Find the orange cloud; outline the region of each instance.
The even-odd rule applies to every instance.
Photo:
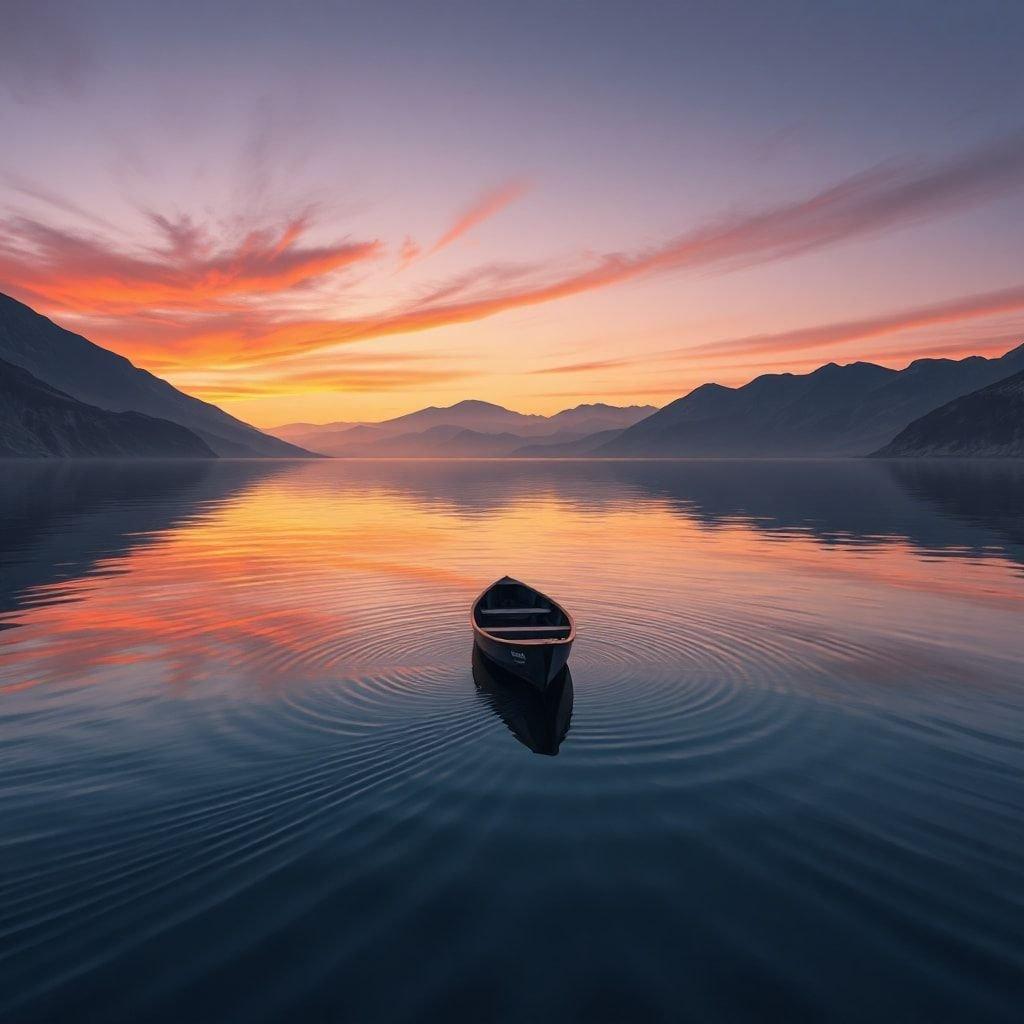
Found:
[[[919,358],[958,359],[967,355],[996,356],[1004,355],[1018,343],[1018,336],[1000,335],[995,337],[972,338],[969,343],[923,344],[907,347],[894,346],[867,350],[858,350],[856,359],[885,364],[899,364],[906,366],[909,362]],[[803,372],[815,369],[821,365],[823,356],[810,355],[788,359],[771,360],[771,372]],[[726,370],[730,375],[741,371],[766,372],[763,361],[752,361],[740,363],[729,363]]]
[[[808,198],[755,214],[735,215],[671,240],[662,246],[631,255],[607,254],[591,267],[534,284],[493,289],[473,296],[471,275],[462,275],[458,291],[469,296],[458,301],[413,303],[403,309],[366,318],[336,321],[335,341],[353,341],[480,320],[511,309],[541,304],[618,284],[646,275],[672,270],[714,269],[727,270],[786,258],[951,211],[1024,185],[1024,137],[1017,137],[944,164],[917,169],[886,167],[867,172]],[[485,268],[489,278],[494,268]]]
[[[339,276],[358,266],[370,266],[383,247],[379,241],[343,241],[323,246],[304,243],[313,226],[310,211],[275,225],[254,225],[227,239],[188,218],[149,214],[156,243],[130,251],[98,234],[81,234],[20,216],[0,221],[0,276],[18,296],[71,322],[130,356],[147,360],[153,367],[223,370],[268,366],[287,357],[354,342],[478,321],[510,310],[548,303],[666,271],[725,271],[792,257],[964,208],[1024,185],[1024,137],[1019,136],[934,166],[885,166],[860,174],[816,194],[759,211],[729,215],[641,251],[608,254],[574,268],[493,263],[468,270],[419,297],[358,316],[337,315]],[[1019,288],[914,311],[792,333],[734,340],[735,352],[807,347],[902,330],[911,318],[920,326],[1017,306]],[[522,194],[524,184],[513,182],[481,198],[434,244],[437,251]],[[590,362],[579,367],[596,370],[614,364]]]
[[[534,374],[570,374],[672,361],[703,361],[712,357],[786,353],[875,338],[935,326],[940,326],[1024,311],[1024,284],[1012,287],[866,318],[826,323],[789,331],[767,333],[636,355],[570,363],[534,370]],[[872,357],[894,359],[944,353],[963,355],[978,351],[985,346],[984,339],[973,339],[955,344],[887,348]],[[1003,334],[987,343],[987,349],[1005,348],[1014,335]],[[801,365],[824,358],[820,353],[787,363],[772,360],[775,366]]]
[[[789,331],[761,334],[699,345],[688,350],[692,354],[705,353],[722,354],[741,353],[784,352],[815,348],[855,340],[862,340],[910,330],[1024,310],[1024,284],[867,318],[837,322]]]
[[[498,213],[525,193],[529,187],[524,180],[513,180],[483,194],[469,207],[463,212],[426,253],[416,241],[407,235],[399,249],[398,270],[403,270],[423,256],[429,256],[445,248],[483,222]]]
[[[422,250],[419,244],[409,236],[406,236],[399,251],[399,270],[405,269],[420,256]]]
[[[473,372],[467,368],[441,364],[435,355],[414,352],[352,352],[322,354],[313,359],[302,356],[285,357],[274,363],[263,365],[244,377],[234,370],[220,371],[199,370],[179,372],[178,381],[190,393],[213,401],[224,401],[292,395],[314,391],[393,392],[453,382],[471,376]]]
[[[232,381],[222,384],[200,384],[186,387],[189,393],[208,401],[219,402],[294,395],[310,391],[364,392],[368,393],[413,390],[436,384],[448,383],[471,376],[470,372],[458,370],[328,370],[283,376],[267,382]]]
[[[174,219],[151,213],[149,218],[161,237],[157,245],[135,252],[123,251],[101,237],[56,228],[28,218],[14,217],[0,223],[0,275],[48,307],[97,315],[137,315],[149,309],[210,310],[238,298],[285,292],[379,254],[380,242],[343,242],[328,246],[305,246],[299,243],[309,226],[309,215],[293,218],[280,227],[251,229],[234,243],[217,244],[207,230],[185,217]]]
[[[528,189],[528,183],[521,179],[507,182],[483,194],[463,212],[433,246],[429,252],[435,253],[448,246],[487,219],[493,216],[524,195]]]
[[[638,356],[614,357],[604,359],[584,361],[550,367],[541,368],[530,371],[533,375],[564,374],[598,371],[626,366],[642,365],[658,359],[658,353]]]

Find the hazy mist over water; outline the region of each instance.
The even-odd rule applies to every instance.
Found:
[[[4,1021],[764,1021],[1016,1021],[1024,994],[1024,464],[908,462],[242,462],[0,463],[0,1018]],[[570,690],[547,706],[495,686],[473,665],[468,605],[485,584],[508,572],[552,594],[578,618]]]

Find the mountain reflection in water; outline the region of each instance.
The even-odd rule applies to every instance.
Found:
[[[1024,800],[1024,466],[1011,462],[218,462],[201,463],[0,463],[0,1019],[20,1022],[341,1019],[365,1021],[1017,1020],[1022,992]],[[576,616],[579,632],[562,690],[537,703],[469,661],[468,605],[484,584],[509,572],[557,596]]]

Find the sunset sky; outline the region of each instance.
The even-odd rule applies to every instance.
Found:
[[[1024,339],[1024,6],[1011,3],[408,3],[5,3],[0,49],[0,290],[256,425],[384,418],[427,405],[480,397],[526,412],[549,412],[585,401],[663,404],[707,380],[737,385],[767,370],[805,371],[827,361],[867,358],[898,367],[921,355],[999,354]]]

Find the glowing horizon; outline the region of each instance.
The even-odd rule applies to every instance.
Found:
[[[998,355],[1024,340],[1024,245],[1016,228],[1024,205],[1024,145],[1017,93],[999,76],[1011,28],[994,24],[967,43],[953,13],[927,21],[890,13],[887,51],[876,39],[881,14],[832,11],[821,23],[820,49],[792,68],[794,12],[751,24],[664,10],[640,25],[563,11],[482,12],[455,35],[411,7],[401,32],[371,12],[320,11],[285,29],[265,11],[244,20],[209,12],[193,34],[155,4],[102,12],[88,23],[76,6],[55,4],[42,14],[20,11],[0,48],[0,113],[19,144],[0,161],[0,290],[188,391],[262,427],[290,422],[371,421],[471,398],[545,414],[587,401],[662,405],[708,380],[737,386],[762,373],[868,359],[899,367],[920,356]],[[878,61],[870,84],[858,75],[865,45]],[[533,41],[531,74],[522,74],[523,38]],[[986,87],[991,98],[984,118],[970,112]],[[833,90],[829,118],[817,95],[827,81]],[[764,44],[761,61],[745,61],[753,38]],[[622,71],[613,83],[603,76],[602,60]]]

